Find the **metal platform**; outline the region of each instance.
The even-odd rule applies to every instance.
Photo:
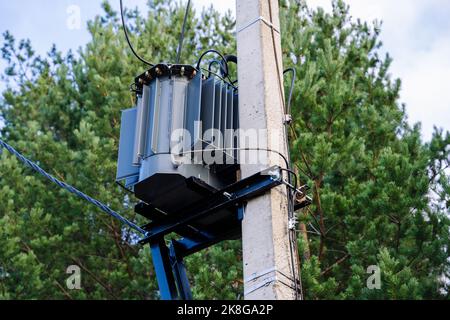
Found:
[[[152,221],[143,227],[147,232],[147,237],[139,243],[143,244],[150,244],[154,265],[162,300],[188,300],[192,298],[189,283],[183,261],[184,257],[188,256],[225,240],[232,240],[241,238],[241,223],[244,217],[245,206],[248,200],[259,196],[278,186],[283,183],[282,171],[280,167],[275,166],[228,186],[221,190],[215,190],[194,178],[186,179],[185,183],[198,194],[204,194],[203,198],[177,212],[167,213],[151,205],[141,203],[136,206],[136,212]],[[174,235],[180,238],[171,241],[168,248],[165,239],[169,235]]]

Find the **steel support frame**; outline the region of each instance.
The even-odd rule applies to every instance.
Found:
[[[192,300],[192,294],[190,288],[185,266],[183,261],[183,257],[178,254],[172,241],[168,249],[164,239],[159,240],[161,241],[152,241],[150,245],[153,261],[153,263],[162,300]]]
[[[240,231],[241,223],[244,218],[245,206],[247,201],[261,195],[283,183],[281,168],[276,166],[242,180],[222,190],[215,195],[203,206],[199,206],[197,211],[188,212],[182,219],[173,219],[169,217],[156,220],[144,227],[148,232],[147,237],[139,243],[143,244],[149,243],[161,298],[165,300],[192,300],[192,295],[183,259],[188,256],[228,239]],[[235,208],[236,227],[219,234],[212,235],[200,230],[196,236],[187,235],[183,233],[194,222],[207,216],[212,215],[225,208]],[[173,232],[177,233],[185,235],[181,240],[171,240],[168,248],[164,237]]]

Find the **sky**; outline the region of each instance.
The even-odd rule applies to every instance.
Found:
[[[391,70],[392,78],[402,78],[401,102],[405,103],[410,123],[422,122],[424,140],[430,140],[434,125],[450,131],[450,0],[347,0],[353,16],[370,22],[376,19],[383,21],[381,38],[384,44],[383,51],[390,53],[394,60]],[[100,0],[32,0],[8,1],[0,0],[0,33],[8,30],[18,39],[29,38],[38,54],[45,54],[55,42],[58,49],[64,52],[70,49],[76,50],[90,40],[86,26],[86,22],[102,12]],[[198,9],[212,4],[220,11],[231,10],[235,13],[235,0],[192,0],[194,6]],[[124,6],[146,9],[146,0],[124,0]],[[307,0],[309,5],[315,7],[320,6],[329,11],[331,7],[330,0]],[[114,7],[118,9],[118,0],[110,0]],[[0,72],[4,71],[5,63],[0,61]],[[71,18],[79,15],[80,23]],[[4,84],[0,83],[0,90],[4,88]]]

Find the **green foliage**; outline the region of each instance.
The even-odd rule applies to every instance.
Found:
[[[404,107],[399,104],[400,81],[392,79],[389,73],[391,57],[380,57],[379,22],[373,25],[351,20],[346,4],[333,0],[333,14],[327,14],[322,10],[312,11],[301,1],[281,0],[284,64],[295,67],[298,73],[293,104],[294,127],[291,133],[292,157],[299,169],[301,180],[312,187],[313,206],[301,214],[300,220],[306,225],[308,238],[300,237],[299,248],[302,253],[302,279],[306,299],[431,299],[447,297],[449,291],[442,279],[448,276],[450,181],[448,174],[450,135],[437,129],[431,142],[422,143],[419,125],[411,127],[407,124]],[[36,56],[29,41],[16,42],[12,35],[6,33],[2,54],[8,65],[4,80],[9,84],[0,103],[0,118],[5,119],[1,136],[54,175],[117,209],[131,219],[140,220],[133,212],[134,199],[114,185],[121,110],[134,104],[128,89],[133,77],[145,68],[131,55],[121,31],[119,15],[104,1],[104,14],[88,23],[92,40],[76,54],[63,55],[53,47],[46,58]],[[88,204],[47,183],[4,151],[0,156],[0,299],[157,299],[158,293],[149,250],[136,246],[133,234]],[[238,299],[242,292],[242,266],[240,242],[228,242],[187,258],[187,263],[195,297],[199,299]],[[149,13],[144,17],[136,10],[126,12],[133,43],[142,57],[155,62],[173,61],[185,9],[173,0],[154,0],[149,2]],[[230,15],[223,16],[208,8],[197,18],[192,11],[189,17],[182,62],[193,63],[200,51],[212,47],[227,53],[235,53],[234,20]],[[75,264],[82,268],[82,290],[66,290],[67,267]],[[368,278],[367,267],[376,265],[381,269],[381,290],[369,290],[365,284]]]
[[[348,6],[341,1],[333,1],[333,11],[329,15],[321,9],[312,12],[303,2],[285,0],[283,20],[285,62],[295,64],[299,78],[295,87],[297,94],[293,107],[295,126],[292,132],[292,154],[303,181],[312,187],[314,205],[300,218],[308,227],[308,245],[312,258],[303,260],[303,278],[306,297],[310,299],[395,299],[444,298],[448,292],[442,280],[448,271],[449,264],[447,250],[449,244],[448,189],[449,140],[449,135],[437,130],[430,144],[421,142],[420,125],[409,127],[404,108],[399,102],[400,80],[391,79],[389,68],[392,60],[389,56],[381,57],[379,35],[381,24],[376,22],[372,25],[350,19]],[[368,290],[366,284],[368,277],[367,268],[374,265],[381,268],[382,290]],[[300,249],[305,250],[304,239]]]
[[[125,214],[129,219],[138,219],[133,212],[134,201],[114,184],[116,166],[121,110],[134,104],[128,87],[135,76],[144,70],[144,66],[135,60],[130,52],[121,29],[119,16],[106,1],[103,5],[105,13],[87,24],[93,40],[76,54],[64,55],[53,48],[45,58],[35,56],[28,41],[16,42],[12,35],[6,33],[2,53],[9,66],[6,77],[9,87],[4,93],[0,108],[0,116],[5,122],[1,135],[30,158],[36,160],[50,173]],[[0,299],[156,299],[159,295],[148,249],[135,245],[135,237],[114,220],[106,216],[95,208],[52,185],[23,166],[7,153],[1,153],[0,165]],[[176,47],[185,9],[173,1],[151,1],[148,15],[144,18],[136,10],[126,13],[133,42],[141,55],[156,62],[174,60]],[[229,15],[221,16],[211,8],[201,13],[212,25],[205,25],[191,12],[182,61],[194,62],[199,51],[211,46],[228,53],[235,52],[232,31],[235,22]],[[230,283],[240,278],[241,268],[235,244],[211,249],[208,254],[192,259],[192,270],[199,270],[205,266],[215,266],[216,270],[212,276],[218,278],[215,290],[196,292],[198,297],[235,299],[240,291]],[[71,265],[80,265],[82,273],[82,290],[66,290],[66,268]],[[209,288],[211,277],[193,273],[197,288]]]

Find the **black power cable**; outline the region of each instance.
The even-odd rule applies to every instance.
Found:
[[[290,249],[292,272],[294,282],[295,290],[295,299],[298,300],[303,298],[303,293],[301,281],[301,267],[299,261],[299,256],[298,251],[297,240],[295,229],[289,231],[289,235]],[[279,56],[277,50],[275,39],[274,29],[273,24],[273,18],[272,5],[271,0],[268,0],[269,13],[270,21],[270,25],[272,40],[273,49],[274,53],[280,90],[284,86],[280,76],[280,72],[281,72],[278,59]],[[289,222],[295,219],[295,210],[294,199],[295,193],[294,191],[287,189],[288,214]],[[284,112],[287,112],[289,107],[286,106],[285,97],[282,97],[281,101],[282,101]],[[288,160],[288,169],[291,170],[290,161],[290,157]],[[288,174],[288,180],[291,184],[291,176],[292,175]],[[286,125],[285,127],[286,133],[286,137],[288,137],[288,130]],[[289,150],[289,142],[287,139],[286,144],[287,149]],[[297,273],[295,265],[297,265],[298,269],[298,273]],[[293,87],[294,79],[292,84],[291,93]]]
[[[86,201],[94,205],[107,214],[133,229],[141,234],[146,235],[147,232],[136,224],[130,221],[118,213],[113,210],[105,204],[89,196],[72,186],[54,177],[50,174],[44,170],[38,165],[24,156],[7,143],[0,139],[0,149],[4,148],[13,155],[21,162],[33,170],[60,187]]]
[[[287,115],[291,115],[291,104],[293,93],[295,83],[296,79],[296,69],[294,68],[289,68],[285,70],[283,74],[290,72],[292,73],[291,83],[288,97],[288,101],[287,105],[286,112]]]
[[[123,2],[124,1],[120,0],[120,6],[121,16],[123,28],[127,43],[128,43],[129,47],[136,58],[145,64],[146,64],[152,67],[155,65],[151,63],[142,58],[135,50],[132,45],[130,40],[129,37],[125,21],[124,14],[123,6]]]
[[[200,69],[196,69],[197,71],[201,71],[208,72],[208,78],[212,75],[223,81],[223,82],[227,84],[235,90],[238,90],[238,86],[237,88],[233,83],[228,80],[224,78],[220,75],[212,71],[211,68],[205,68],[201,67]]]
[[[215,60],[211,60],[210,64],[209,62],[208,71],[208,79],[211,76],[212,72],[212,67],[214,64],[218,64],[220,68],[222,66],[222,62],[218,60],[214,59]]]
[[[221,65],[221,73],[225,75],[223,76],[226,77],[230,83],[234,84],[237,80],[233,82],[230,78],[228,63],[231,62],[237,65],[238,63],[238,61],[237,56],[233,55],[226,55],[224,56],[227,66],[227,72],[225,69],[223,65]]]
[[[204,56],[205,56],[210,53],[214,53],[218,55],[221,59],[223,62],[224,72],[225,70],[224,78],[226,78],[227,77],[229,72],[227,60],[223,54],[218,51],[214,49],[210,49],[202,53],[197,62],[196,70],[200,70],[202,59],[203,61]]]
[[[186,26],[187,22],[187,18],[188,18],[191,1],[192,0],[188,0],[186,8],[186,10],[183,23],[179,41],[179,46],[178,46],[176,62],[178,64],[180,63],[181,55],[182,48],[184,39]]]

